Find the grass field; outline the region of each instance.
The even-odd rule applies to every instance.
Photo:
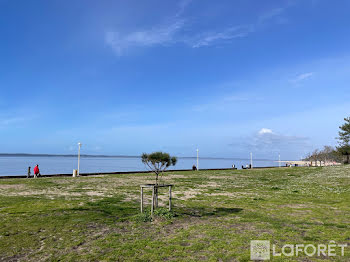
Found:
[[[173,195],[174,212],[170,213],[162,209],[150,222],[148,216],[139,214],[139,184],[154,182],[153,174],[109,175],[77,178],[65,177],[30,179],[0,179],[0,261],[200,261],[250,261],[250,240],[269,240],[278,247],[288,244],[328,244],[332,239],[338,244],[349,244],[345,251],[345,257],[341,257],[337,248],[337,257],[308,257],[304,255],[289,258],[289,261],[350,261],[350,167],[305,168],[284,168],[245,170],[205,171],[168,173],[163,177],[164,182],[174,184]],[[161,205],[166,205],[166,188],[161,194]],[[274,257],[272,261],[287,261],[286,257]],[[147,207],[152,193],[146,191]]]

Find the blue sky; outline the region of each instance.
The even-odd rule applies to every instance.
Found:
[[[0,0],[0,152],[57,153],[71,154],[76,152],[78,140],[83,143],[82,152],[92,154],[115,154],[134,155],[162,149],[178,156],[194,156],[197,146],[203,156],[248,157],[251,150],[256,157],[277,159],[279,151],[284,159],[298,159],[312,149],[326,145],[335,145],[338,127],[350,111],[350,15],[350,2],[321,0],[261,1],[256,0],[226,1],[189,0],[179,1],[152,0],[142,1],[95,1],[91,0],[55,1],[34,0],[30,1]]]

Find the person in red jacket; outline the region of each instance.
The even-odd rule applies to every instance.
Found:
[[[39,165],[37,164],[34,168],[33,172],[34,170],[34,177],[37,178],[35,177],[41,176],[40,173],[39,169]]]

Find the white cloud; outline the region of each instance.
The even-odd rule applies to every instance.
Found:
[[[261,135],[266,134],[273,134],[273,131],[270,129],[266,128],[262,128],[258,133]]]
[[[291,152],[295,153],[295,151],[299,153],[311,148],[310,140],[308,137],[288,135],[286,134],[281,134],[274,132],[270,129],[266,128],[263,128],[256,133],[243,139],[241,138],[236,138],[234,142],[228,145],[237,148],[239,148],[244,151],[250,152],[254,152],[262,156],[273,156],[277,152],[284,152],[287,156]]]
[[[252,136],[249,143],[249,147],[256,151],[276,151],[290,148],[290,149],[294,148],[298,148],[302,149],[306,146],[310,139],[306,137],[297,136],[293,136],[284,134],[279,134],[274,132],[270,129],[266,128],[262,128],[257,135]]]

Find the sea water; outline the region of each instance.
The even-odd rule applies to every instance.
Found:
[[[72,174],[73,169],[77,169],[78,162],[77,157],[53,156],[0,156],[0,176],[22,175],[26,175],[28,167],[30,166],[32,174],[36,164],[39,164],[41,174]],[[81,157],[80,162],[80,173],[110,172],[131,171],[143,171],[147,169],[139,157]],[[199,169],[231,168],[234,163],[238,169],[250,163],[250,159],[243,160],[241,159],[199,158]],[[193,165],[196,165],[197,158],[178,158],[177,165],[168,169],[191,169]],[[255,160],[252,164],[256,167],[276,166],[276,162],[264,160]]]

